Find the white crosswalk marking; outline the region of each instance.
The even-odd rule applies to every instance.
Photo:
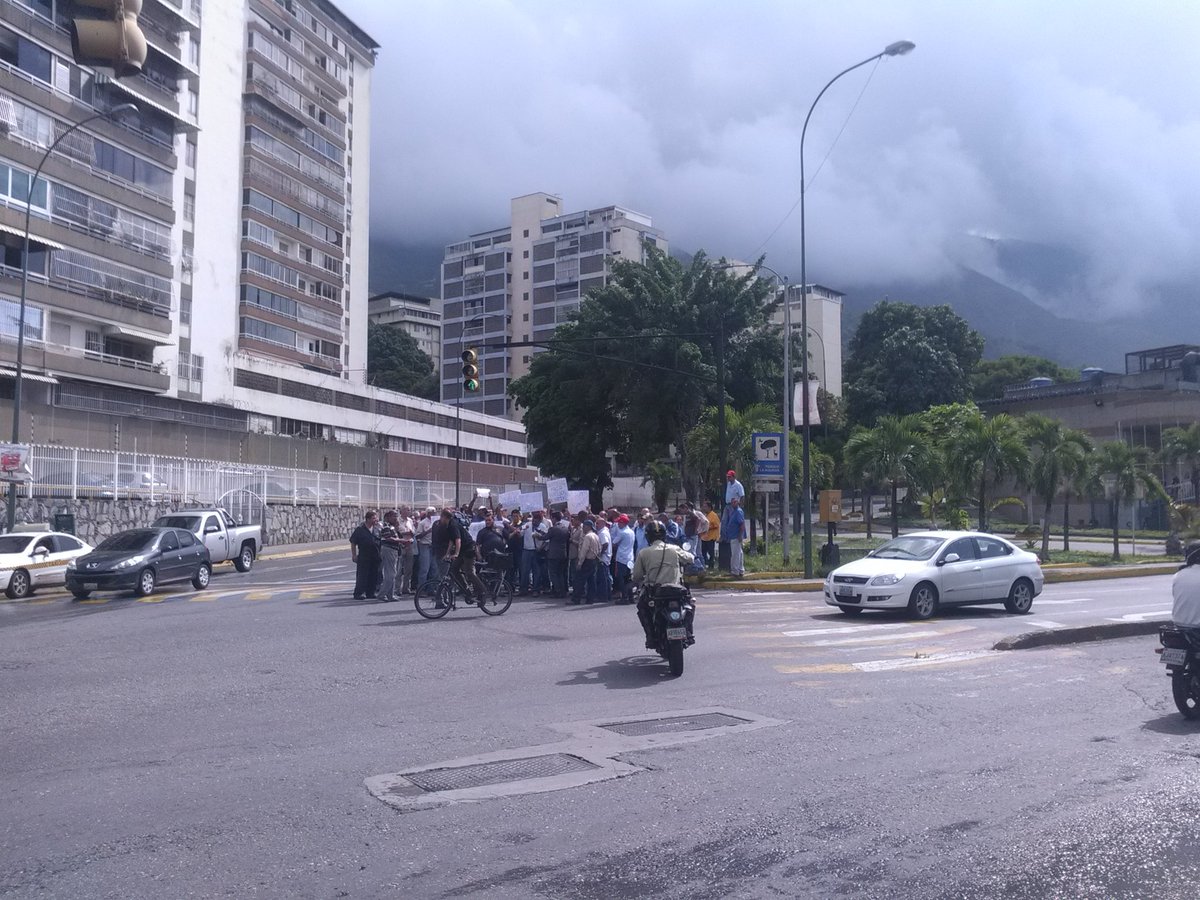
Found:
[[[1024,624],[1047,629],[1053,629],[1066,627],[1060,623],[1047,620],[1026,620]]]
[[[1038,606],[1049,605],[1064,605],[1093,602],[1097,602],[1090,598],[1070,598],[1068,599],[1038,599],[1034,601]]]
[[[1133,613],[1127,614],[1117,618],[1108,617],[1107,621],[1116,622],[1140,622],[1150,618],[1169,617],[1173,611],[1169,609],[1161,610]]]
[[[799,637],[872,632],[885,629],[905,629],[915,627],[910,623],[887,623],[883,624],[860,625],[841,627],[831,627],[794,631],[781,632],[785,637]]]
[[[897,642],[941,636],[941,632],[933,630],[922,630],[908,633],[825,640],[819,640],[807,642],[808,647],[821,647],[844,646],[869,643],[890,642]]]
[[[864,672],[874,672],[898,669],[914,668],[989,658],[1001,655],[1003,651],[983,650],[985,651],[964,651],[930,655],[923,657],[901,658],[850,663],[855,668]]]

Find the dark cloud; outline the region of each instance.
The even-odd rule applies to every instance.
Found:
[[[914,54],[864,67],[838,81],[817,107],[806,141],[809,277],[834,283],[937,276],[966,255],[986,269],[985,245],[963,235],[991,235],[1061,246],[1085,262],[1073,297],[1043,297],[1055,304],[1126,312],[1162,286],[1200,276],[1200,54],[1200,5],[1187,2],[925,2],[618,2],[343,0],[342,6],[383,44],[374,81],[372,137],[372,226],[379,233],[407,243],[441,243],[504,221],[509,197],[540,190],[561,194],[571,209],[617,202],[647,212],[678,246],[746,258],[761,252],[780,270],[798,270],[799,220],[795,213],[768,239],[799,197],[799,134],[809,105],[828,77],[897,39],[916,41]]]

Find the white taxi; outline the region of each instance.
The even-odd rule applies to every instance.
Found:
[[[90,546],[69,534],[43,531],[17,532],[0,535],[0,587],[10,599],[26,598],[35,588],[65,584],[65,568],[69,562],[92,551]]]

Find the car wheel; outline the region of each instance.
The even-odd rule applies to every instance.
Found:
[[[913,617],[920,620],[929,619],[937,613],[939,606],[939,600],[936,588],[928,582],[924,582],[917,585],[911,594],[908,606],[908,610]]]
[[[1022,578],[1015,581],[1005,602],[1005,607],[1008,612],[1014,614],[1026,614],[1030,612],[1034,596],[1032,583],[1028,579]]]
[[[134,591],[140,596],[147,596],[154,591],[156,584],[156,574],[152,568],[146,568],[141,571],[138,577],[137,585]]]
[[[28,572],[22,569],[17,569],[11,573],[9,584],[5,592],[8,597],[15,600],[22,599],[28,596],[31,592],[31,580]]]
[[[197,590],[205,590],[209,585],[211,574],[211,566],[207,563],[202,563],[198,570],[196,575],[192,580],[193,587]]]
[[[844,614],[850,616],[855,616],[860,615],[863,611],[862,607],[850,606],[846,606],[839,606],[839,610]]]
[[[234,559],[234,564],[237,571],[242,573],[249,572],[253,565],[255,560],[255,551],[252,545],[244,544],[238,556]]]

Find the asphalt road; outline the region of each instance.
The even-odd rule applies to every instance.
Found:
[[[956,611],[925,624],[885,615],[847,618],[814,595],[704,594],[684,677],[670,680],[661,661],[641,651],[640,630],[628,607],[570,607],[528,598],[496,620],[464,608],[435,623],[420,619],[410,605],[353,602],[344,551],[261,563],[249,576],[218,574],[209,592],[166,590],[147,600],[101,597],[82,605],[47,592],[29,603],[0,605],[0,709],[4,730],[0,791],[0,896],[69,898],[284,897],[676,898],[761,897],[1193,897],[1200,878],[1200,728],[1176,714],[1150,637],[1040,650],[991,652],[997,638],[1019,631],[1154,615],[1169,607],[1168,577],[1051,585],[1024,618],[986,610]],[[575,787],[401,813],[367,792],[365,778],[504,751],[534,757],[586,723],[686,713],[700,706],[771,718],[779,724],[622,752],[617,761],[633,774]]]

